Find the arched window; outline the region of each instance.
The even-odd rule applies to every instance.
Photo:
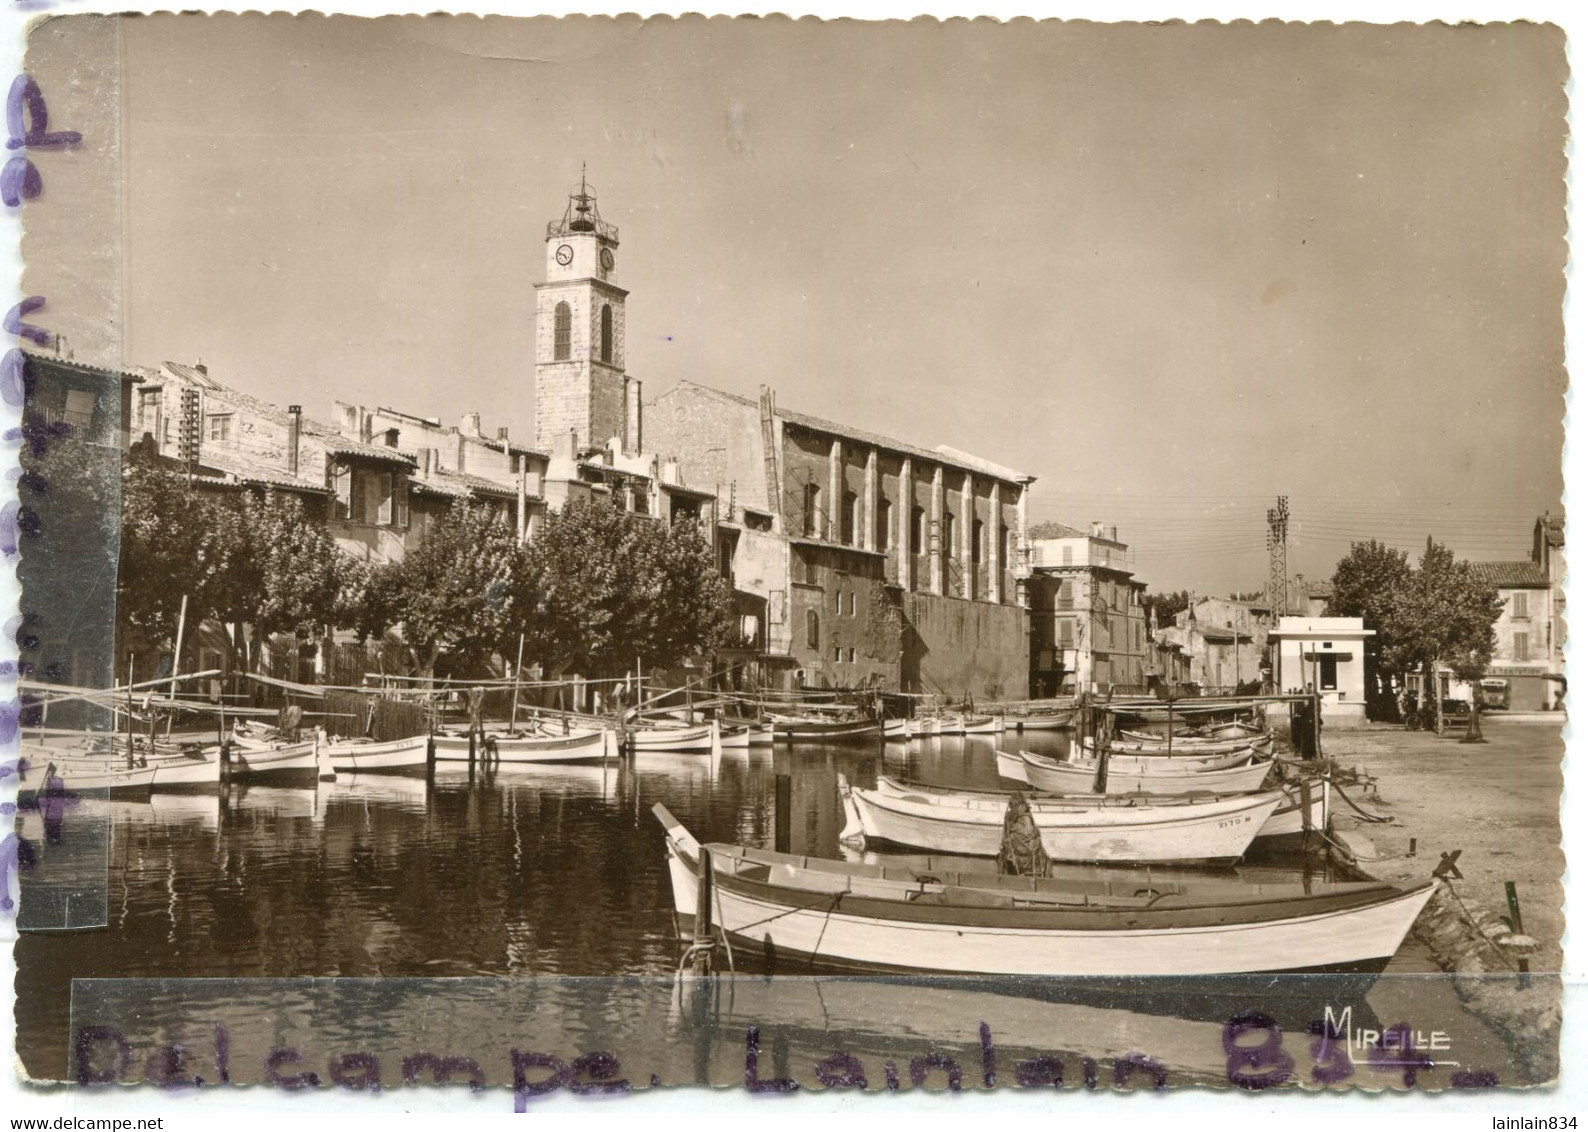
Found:
[[[842,510],[841,541],[846,545],[856,545],[857,541],[856,518],[858,501],[856,493],[846,492],[843,497]]]
[[[554,360],[568,360],[571,356],[571,308],[567,302],[558,302],[554,312]]]
[[[809,483],[804,487],[803,502],[803,524],[805,537],[814,538],[820,538],[820,532],[818,524],[821,510],[820,498],[821,494],[820,485],[813,483]]]
[[[815,609],[808,609],[806,615],[807,645],[810,650],[819,650],[820,643],[819,615]]]
[[[910,552],[914,555],[922,554],[925,540],[925,510],[919,506],[914,506],[911,515],[910,540]]]
[[[601,315],[601,340],[601,361],[611,363],[613,355],[613,323],[612,310],[610,304],[603,304]]]
[[[878,505],[876,543],[878,549],[885,552],[892,548],[892,539],[891,502],[885,498],[879,500]]]

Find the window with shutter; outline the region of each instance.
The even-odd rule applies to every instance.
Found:
[[[393,494],[395,513],[395,525],[401,528],[407,528],[410,524],[409,501],[409,486],[407,474],[399,474],[394,477]]]
[[[335,495],[335,516],[340,519],[353,519],[353,475],[351,469],[343,465],[336,465],[333,470],[333,484]]]
[[[1518,632],[1513,635],[1513,658],[1518,661],[1530,661],[1529,635],[1527,632]]]
[[[376,521],[378,525],[391,526],[394,521],[393,474],[388,472],[382,472],[375,477],[377,494]]]
[[[1518,618],[1527,618],[1529,615],[1528,600],[1528,594],[1519,592],[1513,596],[1513,617]]]
[[[807,610],[806,624],[807,630],[807,645],[810,650],[818,650],[820,646],[819,614],[814,610]]]

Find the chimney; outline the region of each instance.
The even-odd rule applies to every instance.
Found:
[[[299,453],[302,419],[302,406],[294,404],[288,407],[289,416],[287,442],[287,470],[289,475],[294,477],[298,474],[299,466]]]
[[[497,430],[497,440],[504,443],[508,441],[509,437],[509,429],[505,426],[500,426]]]
[[[459,432],[472,437],[481,437],[481,414],[477,412],[471,412],[462,415]]]
[[[1090,526],[1090,533],[1091,537],[1102,538],[1103,526],[1100,521],[1091,521]]]
[[[1117,525],[1111,525],[1109,529],[1110,531],[1110,539],[1116,542],[1118,541],[1117,532]]]
[[[208,372],[207,365],[200,360],[197,360],[192,368],[201,375],[207,376]]]
[[[422,477],[428,479],[433,471],[435,450],[430,447],[426,447],[420,450],[420,469]]]

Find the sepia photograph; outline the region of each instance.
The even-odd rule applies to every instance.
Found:
[[[1553,24],[1180,23],[167,13],[38,17],[9,96],[5,204],[20,213],[24,270],[2,382],[21,391],[15,793],[15,1067],[26,1087],[396,1092],[405,1106],[525,1112],[564,1098],[726,1085],[752,1092],[1485,1091],[1559,1084],[1565,925],[1561,815],[1566,717],[1567,36]]]

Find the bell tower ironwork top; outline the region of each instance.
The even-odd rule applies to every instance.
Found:
[[[577,234],[594,234],[613,246],[619,243],[617,227],[602,220],[599,213],[596,195],[588,184],[585,167],[582,162],[581,169],[581,182],[578,192],[570,194],[568,204],[561,219],[547,224],[547,238],[559,238]]]

